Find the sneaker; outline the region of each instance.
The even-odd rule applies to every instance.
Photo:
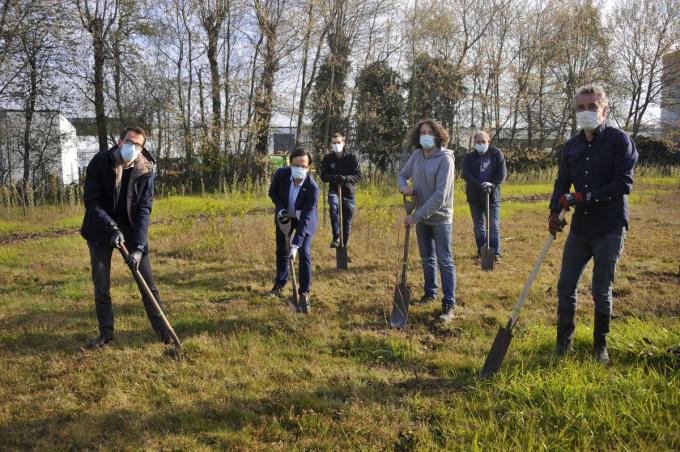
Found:
[[[283,287],[277,284],[275,284],[271,290],[265,294],[266,299],[267,298],[276,298],[281,296],[282,291]]]
[[[424,295],[416,302],[413,304],[423,305],[437,300],[436,299],[434,296],[426,294],[427,295]]]
[[[453,306],[449,306],[444,308],[443,307],[442,314],[440,314],[439,319],[444,323],[450,323],[454,318],[454,308]]]
[[[107,346],[113,339],[112,337],[100,335],[100,336],[89,341],[87,343],[84,348],[93,349],[102,348]]]
[[[340,247],[340,243],[339,238],[333,238],[333,239],[330,244],[330,247],[333,248],[338,248]]]
[[[495,255],[494,256],[494,260],[496,263],[500,263],[501,261],[501,255],[497,254]]]

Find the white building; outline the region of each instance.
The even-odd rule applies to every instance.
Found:
[[[661,126],[664,132],[676,131],[680,130],[680,49],[663,56],[663,85],[661,93]]]
[[[56,176],[62,183],[67,184],[78,182],[79,178],[78,163],[78,143],[75,128],[66,117],[58,111],[52,110],[35,111],[32,119],[30,135],[29,157],[30,177],[34,180],[44,180],[51,175]],[[25,158],[25,145],[24,140],[26,119],[24,110],[0,110],[0,183],[6,183],[10,181],[15,182],[23,178]]]

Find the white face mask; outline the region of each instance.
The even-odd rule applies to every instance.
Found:
[[[292,172],[292,177],[299,180],[301,179],[305,179],[308,170],[304,168],[293,166],[292,168],[291,166]]]
[[[425,149],[430,149],[434,148],[435,145],[435,141],[434,136],[430,135],[420,135],[419,142],[421,146]]]
[[[344,147],[344,143],[333,143],[332,145],[332,149],[334,153],[339,154],[343,152]]]
[[[478,143],[474,145],[475,150],[481,154],[485,153],[488,149],[489,145],[487,144]]]
[[[121,155],[122,159],[126,162],[134,161],[138,156],[141,152],[141,147],[129,143],[125,143],[121,149]]]
[[[576,120],[578,125],[584,130],[588,130],[588,131],[596,129],[601,123],[600,119],[597,112],[587,111],[576,112]]]

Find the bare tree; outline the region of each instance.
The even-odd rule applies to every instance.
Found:
[[[221,94],[221,82],[218,57],[219,49],[219,40],[222,27],[227,16],[230,4],[228,0],[200,0],[198,6],[200,22],[206,34],[207,42],[205,42],[211,78],[212,119],[211,124],[210,132],[211,141],[209,144],[212,149],[212,153],[218,153],[221,146],[221,135],[222,131],[221,122],[222,115]],[[217,159],[217,154],[211,157]],[[213,160],[212,164],[219,164]]]
[[[640,1],[622,0],[617,6],[611,18],[610,28],[613,34],[613,49],[620,62],[617,87],[626,103],[623,113],[623,127],[636,137],[644,123],[644,117],[650,106],[659,100],[660,93],[666,84],[674,82],[670,77],[662,77],[664,55],[673,50],[680,42],[680,3],[676,0],[644,0]]]
[[[119,9],[119,0],[75,0],[82,25],[92,35],[92,40],[94,63],[94,102],[99,144],[100,149],[108,149],[107,134],[107,121],[105,109],[105,65],[107,57],[106,48],[111,29],[116,22]]]

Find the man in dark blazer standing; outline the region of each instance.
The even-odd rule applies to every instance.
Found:
[[[302,147],[298,147],[290,155],[291,166],[278,169],[272,179],[269,189],[269,196],[276,207],[275,220],[276,225],[279,217],[290,217],[292,239],[286,235],[276,226],[276,278],[274,286],[265,296],[270,297],[278,297],[287,282],[289,274],[288,262],[291,257],[294,261],[299,254],[299,285],[298,290],[300,302],[305,313],[305,308],[309,309],[310,297],[309,293],[312,274],[311,244],[318,224],[317,205],[319,194],[319,187],[308,172],[312,162],[312,155]]]
[[[155,161],[145,146],[146,132],[140,127],[127,127],[122,132],[116,146],[110,149],[98,152],[88,164],[84,188],[85,215],[80,233],[88,242],[94,287],[95,305],[100,335],[86,344],[87,348],[100,348],[106,346],[114,337],[114,318],[110,288],[110,276],[112,253],[124,243],[130,252],[126,262],[133,271],[139,270],[161,308],[165,308],[157,290],[150,263],[147,237],[153,200],[155,173]],[[152,326],[161,341],[171,345],[172,339],[153,303],[139,287],[145,309]]]

